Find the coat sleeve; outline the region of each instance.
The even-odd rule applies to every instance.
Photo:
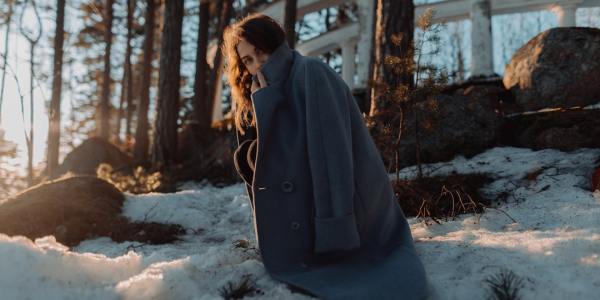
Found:
[[[243,136],[237,128],[236,129],[236,139],[238,148],[246,141],[249,139],[254,139],[256,138],[256,134],[255,127],[248,127],[250,128],[246,128],[245,133]],[[247,193],[252,210],[254,210],[254,196],[252,190],[252,182],[248,182],[244,180]],[[234,151],[234,154],[232,158],[234,160],[234,164],[238,163],[235,160],[236,153]]]
[[[314,202],[315,245],[314,252],[319,253],[343,250],[350,250],[360,246],[360,241],[353,203],[354,184],[352,142],[349,101],[347,92],[349,88],[340,76],[325,63],[317,59],[309,58],[305,66],[305,91],[307,142],[308,159],[312,178]]]

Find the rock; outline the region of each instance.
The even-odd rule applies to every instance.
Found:
[[[592,175],[592,184],[591,191],[593,192],[597,190],[600,190],[600,166],[594,170],[594,171]]]
[[[575,109],[571,110],[557,109],[552,111],[538,112],[539,113],[516,115],[511,117],[507,117],[502,127],[499,139],[499,144],[509,146],[530,148],[536,150],[551,148],[563,151],[572,151],[579,148],[600,148],[600,114],[600,110],[591,110]]]
[[[502,118],[499,108],[504,93],[504,89],[492,86],[480,86],[476,85],[459,89],[452,94],[440,94],[432,101],[420,102],[418,106],[420,139],[421,150],[420,157],[421,163],[429,163],[450,160],[459,154],[469,157],[479,153],[495,145],[497,134]],[[416,164],[416,145],[414,119],[414,113],[411,112],[405,116],[405,125],[400,144],[400,168]]]
[[[113,223],[118,223],[124,218],[120,215],[125,196],[110,183],[92,176],[76,176],[78,177],[63,178],[33,186],[9,198],[0,205],[0,232],[9,235],[21,235],[33,239],[53,234],[59,242],[69,246],[77,245],[82,240],[96,236],[110,236],[113,229]]]
[[[235,170],[233,158],[233,151],[237,146],[236,133],[232,120],[226,119],[213,123],[212,128],[208,131],[202,131],[199,126],[193,123],[188,123],[184,125],[182,130],[178,137],[178,157],[182,162],[181,166],[176,172],[176,177],[177,181],[185,181],[194,180],[198,181],[206,179],[216,186],[222,186],[231,184],[242,181]]]
[[[81,241],[102,236],[109,237],[115,242],[134,241],[150,244],[158,244],[171,243],[179,239],[179,235],[186,232],[179,224],[164,224],[153,222],[129,222],[129,219],[122,215],[122,208],[125,197],[118,189],[108,182],[93,176],[86,175],[62,178],[34,186],[8,199],[0,204],[0,233],[6,234],[10,236],[21,235],[32,240],[49,235],[54,236],[58,242],[70,247],[77,246]]]
[[[575,106],[585,106],[600,101],[600,85],[597,80],[600,73],[600,29],[595,28],[571,27],[569,28],[553,28],[539,34],[519,49],[506,67],[503,83],[505,87],[513,92],[517,103],[527,110],[537,110],[542,108],[557,107],[569,108]]]
[[[63,162],[59,167],[56,175],[59,176],[68,172],[80,175],[96,175],[96,169],[102,162],[110,164],[115,169],[131,164],[133,161],[132,157],[122,151],[114,145],[98,137],[93,137],[86,140],[80,145],[67,154]]]
[[[353,88],[352,91],[353,96],[357,103],[361,112],[368,115],[370,110],[370,88]]]

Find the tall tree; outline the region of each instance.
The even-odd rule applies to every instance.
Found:
[[[54,38],[54,51],[52,83],[52,93],[49,110],[49,122],[46,173],[50,179],[54,178],[59,161],[60,129],[60,118],[61,114],[60,109],[61,98],[62,78],[63,51],[64,37],[64,26],[65,0],[57,0],[56,3],[57,10],[55,31]]]
[[[126,126],[126,141],[131,140],[132,132],[131,123],[135,107],[133,99],[133,89],[134,85],[132,71],[131,60],[130,58],[132,50],[131,45],[133,21],[134,8],[136,7],[136,0],[128,0],[127,6],[128,4],[127,28],[127,49],[126,53],[128,61],[126,67],[128,72],[127,75],[127,103]]]
[[[398,86],[398,84],[408,84],[411,88],[413,85],[413,74],[404,74],[400,76],[394,74],[393,71],[384,67],[385,60],[386,56],[391,55],[401,57],[412,56],[411,45],[413,40],[414,24],[414,5],[412,0],[377,0],[377,6],[375,36],[374,55],[374,60],[372,78],[373,82],[384,82],[391,86]],[[370,117],[387,107],[388,103],[385,103],[384,99],[376,96],[375,88],[371,90],[371,106]],[[399,48],[392,40],[396,38],[400,39],[399,44]]]
[[[104,62],[104,71],[102,85],[102,92],[99,105],[99,136],[105,140],[109,139],[110,132],[109,128],[110,112],[110,98],[111,78],[110,74],[111,70],[110,60],[111,56],[112,39],[113,7],[114,0],[106,0],[106,5],[104,13],[105,28],[104,37],[105,41]]]
[[[35,48],[41,37],[42,31],[42,22],[34,0],[29,0],[24,3],[25,5],[21,11],[20,22],[19,20],[21,34],[27,39],[30,44],[30,100],[30,129],[29,134],[25,133],[26,143],[27,141],[28,159],[28,165],[27,169],[28,173],[28,184],[29,186],[33,185],[33,180],[34,176],[33,171],[33,154],[34,146],[33,148],[34,130],[34,88],[35,66]],[[34,22],[24,22],[23,18],[26,10],[26,4],[31,3],[36,18],[37,24],[37,29],[28,29],[27,25]],[[23,101],[21,101],[21,108],[24,117],[23,105]]]
[[[176,162],[177,146],[178,119],[180,95],[179,91],[180,85],[180,68],[182,37],[183,0],[171,0],[165,2],[165,8],[163,16],[163,26],[160,58],[159,77],[158,98],[153,145],[151,159],[154,165],[161,169],[165,168],[167,169]]]
[[[296,36],[296,32],[295,28],[297,11],[297,0],[285,0],[285,8],[284,25],[284,29],[286,33],[287,42],[291,48],[295,47]]]
[[[73,60],[85,65],[86,69],[76,69],[75,75],[67,79],[75,81],[70,99],[74,105],[69,118],[75,121],[60,129],[71,134],[70,138],[80,141],[99,134],[100,120],[100,104],[103,92],[102,88],[105,74],[106,26],[106,0],[85,0],[80,2],[79,9],[81,16],[82,27],[76,34],[76,39],[69,51],[74,51],[73,55],[65,55],[65,59]],[[114,84],[111,79],[110,85]],[[62,134],[61,139],[66,136]],[[66,74],[64,69],[62,74]]]
[[[125,140],[128,141],[131,133],[130,128],[130,123],[131,119],[133,102],[132,87],[133,87],[132,80],[131,54],[132,50],[131,44],[132,40],[133,15],[135,4],[135,0],[127,0],[127,17],[126,26],[127,30],[126,43],[126,47],[123,77],[121,83],[121,91],[116,130],[116,139],[120,142],[121,122],[123,118],[124,111],[123,109],[125,100],[127,104],[126,127]]]
[[[9,46],[8,48],[9,41],[11,21],[13,13],[14,0],[7,0],[8,10],[6,17],[6,23],[5,21],[6,26],[4,38],[4,50],[2,53],[3,59],[2,74],[2,78],[0,84],[0,126],[2,123],[2,118],[1,120],[2,112],[3,95],[5,84],[5,79],[7,67],[8,56]]]
[[[206,85],[208,65],[206,60],[208,43],[209,15],[210,3],[206,0],[201,0],[199,8],[199,22],[196,57],[196,64],[194,84],[193,109],[195,114],[195,118],[201,129],[204,133],[210,126],[210,102],[207,97],[207,83]]]
[[[207,112],[208,116],[207,121],[210,125],[212,121],[212,114],[215,104],[220,104],[220,99],[217,98],[217,93],[222,83],[220,79],[222,70],[222,58],[221,47],[217,47],[213,62],[213,67],[210,78],[211,88],[209,91],[209,106]],[[229,23],[233,15],[233,0],[225,0],[220,2],[219,3],[219,17],[218,24],[215,31],[215,38],[218,42],[217,45],[221,45],[223,42],[223,33],[225,28]]]
[[[155,20],[156,0],[146,0],[146,12],[144,28],[145,28],[145,37],[143,45],[143,62],[142,71],[140,74],[140,92],[135,142],[134,153],[136,158],[140,161],[147,161],[148,159],[149,138],[148,134],[149,126],[148,120],[149,100],[149,95],[152,67],[151,62],[152,64],[154,49]]]

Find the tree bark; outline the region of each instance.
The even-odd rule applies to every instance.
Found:
[[[132,69],[130,56],[132,51],[131,43],[132,37],[132,26],[134,9],[136,6],[136,0],[128,0],[127,3],[128,7],[127,26],[127,41],[126,58],[127,60],[126,65],[127,75],[126,79],[127,83],[126,98],[127,107],[126,124],[125,141],[131,141],[131,122],[132,118],[135,108],[133,101],[133,89],[134,85],[133,80],[133,73]]]
[[[99,107],[99,120],[100,118],[99,134],[100,138],[108,141],[110,136],[109,124],[110,116],[110,95],[111,79],[110,75],[111,67],[110,63],[112,40],[112,35],[113,7],[114,0],[106,0],[106,5],[104,18],[106,26],[104,35],[105,39],[104,67],[104,71],[102,85],[102,92]]]
[[[132,102],[132,77],[131,56],[132,46],[131,48],[132,31],[133,7],[135,7],[135,0],[127,0],[127,18],[126,25],[127,29],[126,46],[123,77],[121,83],[121,93],[118,114],[117,120],[116,137],[117,142],[121,142],[121,125],[125,114],[123,109],[125,101],[127,104],[126,127],[126,142],[130,137],[130,126]]]
[[[297,0],[286,0],[285,5],[284,28],[286,34],[286,38],[290,48],[295,48],[296,34],[295,27],[297,11]]]
[[[201,0],[199,11],[199,25],[197,42],[196,63],[193,103],[196,122],[200,125],[200,129],[204,132],[210,127],[210,119],[211,113],[207,89],[207,74],[208,66],[206,58],[207,54],[209,21],[209,2],[205,0]]]
[[[413,74],[409,73],[402,74],[401,76],[394,75],[392,71],[384,67],[384,63],[386,55],[392,55],[400,57],[404,57],[410,50],[413,38],[414,26],[414,5],[412,0],[378,0],[377,6],[375,36],[373,73],[371,77],[374,82],[378,82],[385,83],[390,86],[395,87],[400,84],[407,85],[411,88],[414,86],[413,79]],[[370,116],[373,116],[388,106],[388,102],[385,98],[377,97],[374,88],[371,91],[371,103]],[[400,47],[391,42],[392,35],[402,35]]]
[[[119,102],[119,106],[117,111],[118,113],[116,122],[115,135],[115,139],[116,143],[120,144],[122,142],[120,134],[121,130],[121,125],[122,121],[124,118],[124,113],[125,91],[124,92],[126,83],[125,81],[126,75],[125,73],[127,72],[126,68],[125,68],[123,76],[121,83],[121,93]]]
[[[163,16],[163,22],[164,22],[161,45],[159,77],[158,98],[153,145],[153,149],[151,159],[154,165],[161,169],[170,167],[175,164],[177,157],[177,134],[178,128],[177,124],[178,118],[180,95],[179,91],[180,85],[180,66],[182,34],[183,6],[183,0],[165,1],[165,10]]]
[[[135,138],[134,157],[139,161],[143,162],[148,160],[149,137],[148,135],[149,125],[148,121],[149,99],[149,92],[151,79],[153,54],[155,21],[156,0],[147,0],[146,14],[144,28],[145,26],[145,36],[143,48],[143,62],[142,71],[140,74],[140,90],[139,105]]]
[[[59,161],[60,129],[60,120],[61,114],[60,109],[62,85],[63,43],[64,45],[64,24],[65,0],[56,0],[57,8],[56,25],[54,39],[54,50],[52,94],[49,109],[49,124],[48,137],[47,160],[46,173],[50,179],[54,178]]]
[[[217,99],[216,95],[220,85],[222,84],[220,78],[221,78],[222,64],[222,56],[220,47],[217,47],[216,53],[214,58],[210,81],[212,83],[212,87],[209,91],[209,106],[207,112],[208,117],[207,120],[212,125],[212,113],[214,109],[215,104],[220,104],[220,99]],[[216,33],[218,41],[217,45],[221,45],[223,42],[223,33],[225,28],[229,23],[232,16],[233,8],[233,0],[225,0],[220,4],[222,5],[220,17]]]
[[[40,39],[43,30],[40,16],[38,12],[36,4],[32,1],[31,5],[32,5],[37,21],[38,28],[37,33],[31,32],[23,27],[24,24],[22,18],[20,21],[20,30],[22,35],[27,39],[30,44],[30,74],[29,79],[30,115],[30,124],[29,134],[25,133],[25,137],[27,144],[28,162],[27,166],[28,178],[28,186],[32,186],[34,174],[33,169],[33,153],[34,127],[34,91],[35,63],[35,48]],[[23,115],[23,122],[24,120],[24,98],[21,96],[21,111]]]

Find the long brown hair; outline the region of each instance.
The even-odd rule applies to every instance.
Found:
[[[271,54],[285,39],[285,32],[279,23],[267,15],[260,13],[254,13],[246,16],[225,28],[223,35],[224,40],[221,46],[221,52],[225,58],[226,72],[227,77],[231,90],[231,96],[235,106],[234,117],[234,123],[237,129],[243,134],[245,133],[244,126],[255,126],[256,122],[254,116],[251,120],[247,114],[253,114],[253,109],[250,96],[251,92],[252,76],[246,68],[238,55],[236,46],[242,38],[263,52]]]

